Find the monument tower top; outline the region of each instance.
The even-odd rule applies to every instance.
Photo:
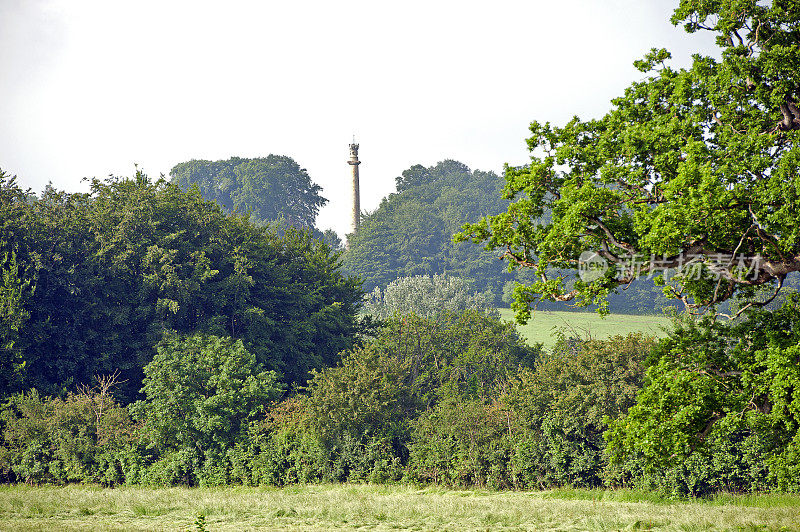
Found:
[[[359,144],[355,143],[355,138],[353,138],[353,142],[349,145],[350,151],[350,160],[347,162],[352,165],[355,164],[361,164],[358,160],[358,154]]]
[[[355,137],[353,137],[353,142],[349,145],[350,153],[350,158],[347,163],[351,166],[352,189],[353,203],[351,227],[353,236],[357,233],[360,225],[360,197],[359,170],[358,166],[362,163],[358,160],[358,153],[359,145],[355,141]]]

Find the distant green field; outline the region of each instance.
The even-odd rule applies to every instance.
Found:
[[[556,335],[559,330],[563,330],[567,336],[579,336],[585,338],[601,339],[616,335],[625,335],[631,332],[640,332],[657,336],[665,336],[662,327],[668,327],[672,324],[670,318],[659,316],[648,316],[617,314],[612,314],[603,318],[598,313],[590,312],[536,311],[526,325],[517,325],[520,332],[530,343],[541,342],[548,348],[553,346],[556,340]],[[514,317],[512,309],[502,308],[499,310],[503,319],[513,321]]]
[[[420,489],[411,486],[339,485],[290,486],[282,489],[231,487],[209,488],[151,488],[122,487],[113,489],[74,485],[58,487],[0,486],[0,530],[16,531],[119,530],[225,531],[256,530],[448,530],[555,530],[594,531],[643,530],[673,531],[729,530],[736,531],[797,531],[800,499],[797,495],[725,495],[707,500],[685,501],[664,500],[652,494],[627,491],[569,490],[534,492],[500,492],[485,490],[451,490],[434,487]]]

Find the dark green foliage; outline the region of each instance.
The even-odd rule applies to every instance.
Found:
[[[23,306],[23,299],[32,291],[29,278],[24,280],[20,277],[20,266],[16,259],[16,253],[6,251],[0,261],[0,398],[4,398],[20,388],[23,378],[25,366],[19,345],[20,331],[30,315]]]
[[[292,397],[266,409],[264,418],[251,423],[248,429],[248,436],[240,441],[232,454],[232,481],[248,485],[271,485],[282,486],[288,484],[318,482],[329,478],[329,453],[322,443],[322,439],[312,428],[312,420],[307,402],[300,397]]]
[[[512,277],[494,254],[482,252],[477,246],[457,245],[452,242],[452,235],[465,222],[476,217],[501,212],[507,207],[507,202],[498,196],[503,182],[494,172],[473,171],[459,162],[447,160],[428,168],[417,165],[403,172],[403,176],[397,178],[397,192],[384,199],[378,209],[364,216],[358,234],[350,236],[350,247],[343,257],[344,266],[348,271],[361,277],[367,292],[386,285],[400,277],[446,273],[473,281],[477,291],[493,290],[498,301],[502,285]]]
[[[341,239],[335,231],[331,229],[327,229],[322,232],[322,236],[321,238],[326,245],[336,252],[344,251],[344,244]]]
[[[6,248],[4,308],[16,309],[15,317],[27,317],[23,328],[5,326],[3,344],[13,344],[12,366],[19,357],[25,365],[23,388],[35,387],[43,392],[62,394],[95,375],[119,371],[126,382],[118,392],[124,400],[134,399],[140,387],[143,366],[153,357],[153,348],[166,329],[185,334],[197,331],[242,338],[248,348],[267,369],[279,371],[287,383],[305,382],[308,370],[335,362],[338,353],[352,345],[361,293],[356,280],[344,278],[338,270],[338,254],[305,232],[289,229],[279,236],[274,230],[259,227],[241,216],[226,216],[218,206],[201,198],[197,191],[183,192],[179,187],[160,180],[152,182],[139,172],[134,179],[94,180],[88,194],[66,194],[48,188],[38,200],[25,194],[9,179],[3,179],[0,206],[4,226],[0,242]]]
[[[668,67],[669,51],[655,49],[634,65],[648,76],[631,84],[604,117],[583,122],[577,117],[560,127],[534,121],[530,127],[531,164],[507,170],[503,197],[512,202],[506,212],[465,226],[460,238],[485,243],[487,249],[500,248],[513,265],[537,270],[537,276],[527,289],[517,292],[517,316],[527,320],[529,304],[542,300],[603,304],[609,292],[649,273],[650,268],[672,268],[671,294],[694,306],[713,309],[717,304],[739,294],[749,299],[757,285],[777,289],[788,273],[800,271],[800,145],[800,49],[797,30],[800,14],[795,0],[721,2],[682,0],[671,21],[685,24],[688,31],[710,31],[717,36],[721,60],[697,54],[688,70]],[[605,275],[567,287],[561,278],[546,276],[552,268],[576,270],[584,252],[597,252],[610,266]],[[550,212],[553,218],[544,221],[541,215]]]
[[[404,477],[407,452],[405,447],[398,448],[396,442],[390,439],[375,437],[354,437],[347,434],[338,444],[328,450],[329,454],[327,470],[324,479],[329,482],[395,482],[400,480]]]
[[[308,406],[315,429],[332,445],[341,444],[347,434],[356,440],[361,437],[394,439],[402,442],[408,435],[407,421],[416,415],[420,401],[413,395],[412,382],[409,378],[411,363],[409,358],[402,358],[387,350],[378,349],[371,344],[348,352],[337,366],[314,372],[308,384]]]
[[[249,485],[283,485],[295,483],[324,482],[382,482],[399,481],[405,473],[403,453],[397,446],[397,439],[378,435],[375,430],[362,433],[344,428],[352,428],[352,423],[345,427],[330,426],[323,434],[319,431],[318,407],[311,407],[307,397],[294,397],[273,406],[267,410],[265,419],[251,424],[248,438],[241,441],[231,455],[233,464],[231,480]]]
[[[270,155],[263,158],[248,159],[233,157],[226,161],[191,160],[174,166],[170,172],[171,180],[186,191],[193,185],[197,186],[204,199],[217,202],[228,212],[250,213],[254,221],[261,224],[277,221],[299,228],[311,230],[315,227],[315,219],[319,210],[328,201],[320,195],[321,187],[312,183],[308,173],[291,158],[286,156]]]
[[[264,371],[253,354],[246,350],[241,340],[199,335],[185,337],[168,337],[158,345],[157,354],[146,367],[143,391],[147,398],[130,406],[134,416],[143,422],[143,434],[148,447],[158,460],[149,468],[146,479],[158,484],[182,483],[215,485],[228,483],[230,467],[228,454],[235,444],[246,437],[249,424],[262,410],[262,405],[278,398],[283,391],[274,372]]]
[[[766,442],[753,433],[729,426],[708,436],[703,449],[667,467],[650,467],[647,460],[642,454],[633,453],[623,462],[609,465],[605,473],[607,484],[613,487],[623,486],[641,490],[652,491],[668,496],[698,496],[721,492],[752,492],[774,490],[777,486],[769,478],[768,471],[764,458],[769,452]]]
[[[270,405],[281,390],[273,373],[265,372],[241,341],[204,336],[167,337],[147,369],[146,400],[130,406],[138,425],[111,398],[108,387],[69,395],[66,399],[42,399],[36,392],[14,395],[2,415],[3,437],[0,464],[6,479],[39,482],[91,481],[110,484],[279,485],[301,482],[431,482],[463,487],[550,488],[561,486],[600,487],[604,482],[674,495],[700,495],[716,491],[797,490],[798,322],[797,301],[777,312],[761,312],[736,327],[686,326],[653,348],[653,341],[636,334],[603,341],[562,340],[551,354],[539,354],[533,368],[507,352],[514,344],[495,343],[498,353],[487,347],[499,336],[480,328],[479,314],[441,323],[421,319],[389,322],[368,344],[344,354],[340,365],[314,373],[306,393]],[[645,389],[643,361],[652,350]],[[454,343],[463,347],[454,353],[440,347]],[[610,422],[609,448],[602,433]],[[713,391],[720,381],[728,397]],[[473,345],[467,339],[473,334],[483,339]],[[717,384],[697,376],[715,376]]]
[[[424,413],[415,421],[413,439],[409,445],[410,453],[409,467],[411,478],[419,482],[427,482],[464,487],[491,487],[497,489],[508,489],[514,486],[510,468],[511,444],[509,414],[497,405],[488,405],[479,400],[455,401],[451,399],[442,402]]]
[[[726,487],[744,490],[760,489],[764,485],[795,491],[799,489],[800,461],[798,427],[800,423],[800,298],[792,297],[779,310],[756,312],[743,322],[733,326],[704,321],[698,324],[687,323],[659,343],[647,372],[648,381],[637,402],[624,417],[612,422],[609,437],[610,458],[616,480],[633,482],[664,470],[693,478],[676,482],[672,489],[695,494]],[[719,465],[719,452],[727,452],[725,468]],[[689,464],[695,469],[681,474]]]
[[[442,313],[434,318],[422,318],[412,314],[399,315],[387,322],[367,348],[350,353],[341,367],[326,370],[312,381],[310,400],[321,432],[344,431],[347,437],[340,437],[334,451],[342,464],[341,472],[334,477],[353,479],[353,471],[363,471],[369,477],[399,478],[398,466],[405,466],[410,479],[465,485],[511,486],[507,470],[509,447],[504,435],[508,429],[507,420],[493,405],[520,367],[532,366],[541,348],[530,348],[522,342],[513,327],[474,309],[460,313]],[[366,465],[351,458],[352,448],[362,453],[379,453]]]
[[[138,428],[131,419],[126,409],[116,403],[110,393],[115,383],[114,378],[102,378],[95,388],[83,388],[77,393],[69,394],[65,399],[44,397],[33,391],[12,396],[0,415],[3,428],[3,445],[0,449],[0,468],[5,479],[35,483],[93,482],[111,485],[125,482],[126,458],[134,450]]]
[[[409,463],[409,445],[413,420],[424,410],[444,401],[451,405],[472,401],[482,404],[491,402],[499,396],[511,376],[522,365],[532,364],[539,350],[528,347],[520,339],[513,327],[479,311],[471,310],[459,314],[443,313],[435,318],[423,318],[410,313],[390,319],[368,344],[345,355],[340,365],[317,372],[309,384],[308,406],[313,426],[321,438],[329,454],[331,478],[338,480],[399,479],[403,468]]]
[[[521,366],[532,366],[541,351],[541,346],[531,347],[524,343],[513,325],[508,322],[502,322],[477,310],[470,310],[460,313],[444,313],[432,319],[421,318],[412,314],[399,316],[389,321],[372,342],[377,350],[395,355],[409,365],[408,376],[416,393],[425,407],[433,406],[439,399],[447,397],[454,399],[478,399],[488,403],[499,396],[511,375]]]
[[[19,341],[20,331],[30,316],[23,304],[34,290],[30,273],[31,268],[16,256],[19,248],[17,239],[22,231],[20,220],[24,215],[31,197],[29,193],[18,188],[14,178],[0,170],[0,399],[5,398],[12,393],[21,389],[24,367],[24,362]]]
[[[252,464],[252,483],[268,477],[269,482],[284,483],[310,478],[338,481],[397,481],[407,474],[419,480],[431,480],[409,458],[412,435],[420,431],[415,420],[426,407],[446,415],[459,409],[461,405],[475,403],[477,412],[497,398],[518,368],[533,363],[538,352],[522,343],[514,328],[476,310],[460,314],[442,314],[436,319],[424,319],[411,314],[391,319],[364,346],[345,353],[339,365],[316,372],[309,382],[307,397],[271,411],[272,421],[259,427],[250,442],[258,442],[245,453]],[[472,473],[462,472],[452,478],[452,483],[508,484],[506,476],[498,471],[487,476],[481,471],[483,461],[470,464]],[[421,453],[449,452],[439,447]],[[427,420],[432,415],[430,411],[421,415]],[[476,442],[471,446],[477,452]]]
[[[410,361],[398,357],[393,353],[367,345],[345,355],[339,365],[315,373],[309,384],[308,410],[311,416],[311,425],[319,436],[328,453],[328,478],[337,481],[376,481],[399,480],[407,453],[405,445],[410,433],[410,421],[419,413],[420,401],[415,395],[409,375]]]
[[[516,422],[514,468],[519,482],[531,487],[549,487],[563,485],[600,486],[603,478],[605,417],[617,418],[634,405],[644,377],[644,361],[655,341],[640,334],[632,334],[625,337],[618,336],[607,340],[572,341],[562,338],[550,355],[543,357],[533,370],[521,370],[503,401],[514,413]]]
[[[553,353],[542,357],[534,368],[522,367],[507,380],[500,398],[490,403],[474,398],[449,396],[416,419],[410,450],[409,472],[415,480],[462,486],[545,488],[567,485],[589,487],[602,486],[605,463],[603,449],[604,415],[618,416],[634,404],[644,373],[643,362],[653,342],[639,334],[602,341],[574,342],[562,341]]]

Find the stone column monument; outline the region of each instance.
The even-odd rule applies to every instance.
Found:
[[[347,163],[351,166],[353,203],[352,218],[352,234],[356,234],[358,231],[360,223],[360,199],[359,176],[359,172],[358,165],[360,165],[360,161],[358,159],[358,151],[359,145],[355,143],[355,138],[352,144],[349,145],[350,151],[350,158]]]

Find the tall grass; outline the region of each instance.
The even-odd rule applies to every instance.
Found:
[[[16,486],[0,488],[0,530],[268,530],[346,529],[483,530],[507,529],[532,530],[800,530],[800,496],[782,495],[720,496],[707,500],[689,501],[651,500],[647,494],[629,491],[561,490],[542,492],[496,492],[485,490],[450,490],[438,487],[418,488],[407,486],[345,485],[310,485],[285,488],[181,488],[151,489],[126,487],[107,490],[89,486],[43,487]]]

